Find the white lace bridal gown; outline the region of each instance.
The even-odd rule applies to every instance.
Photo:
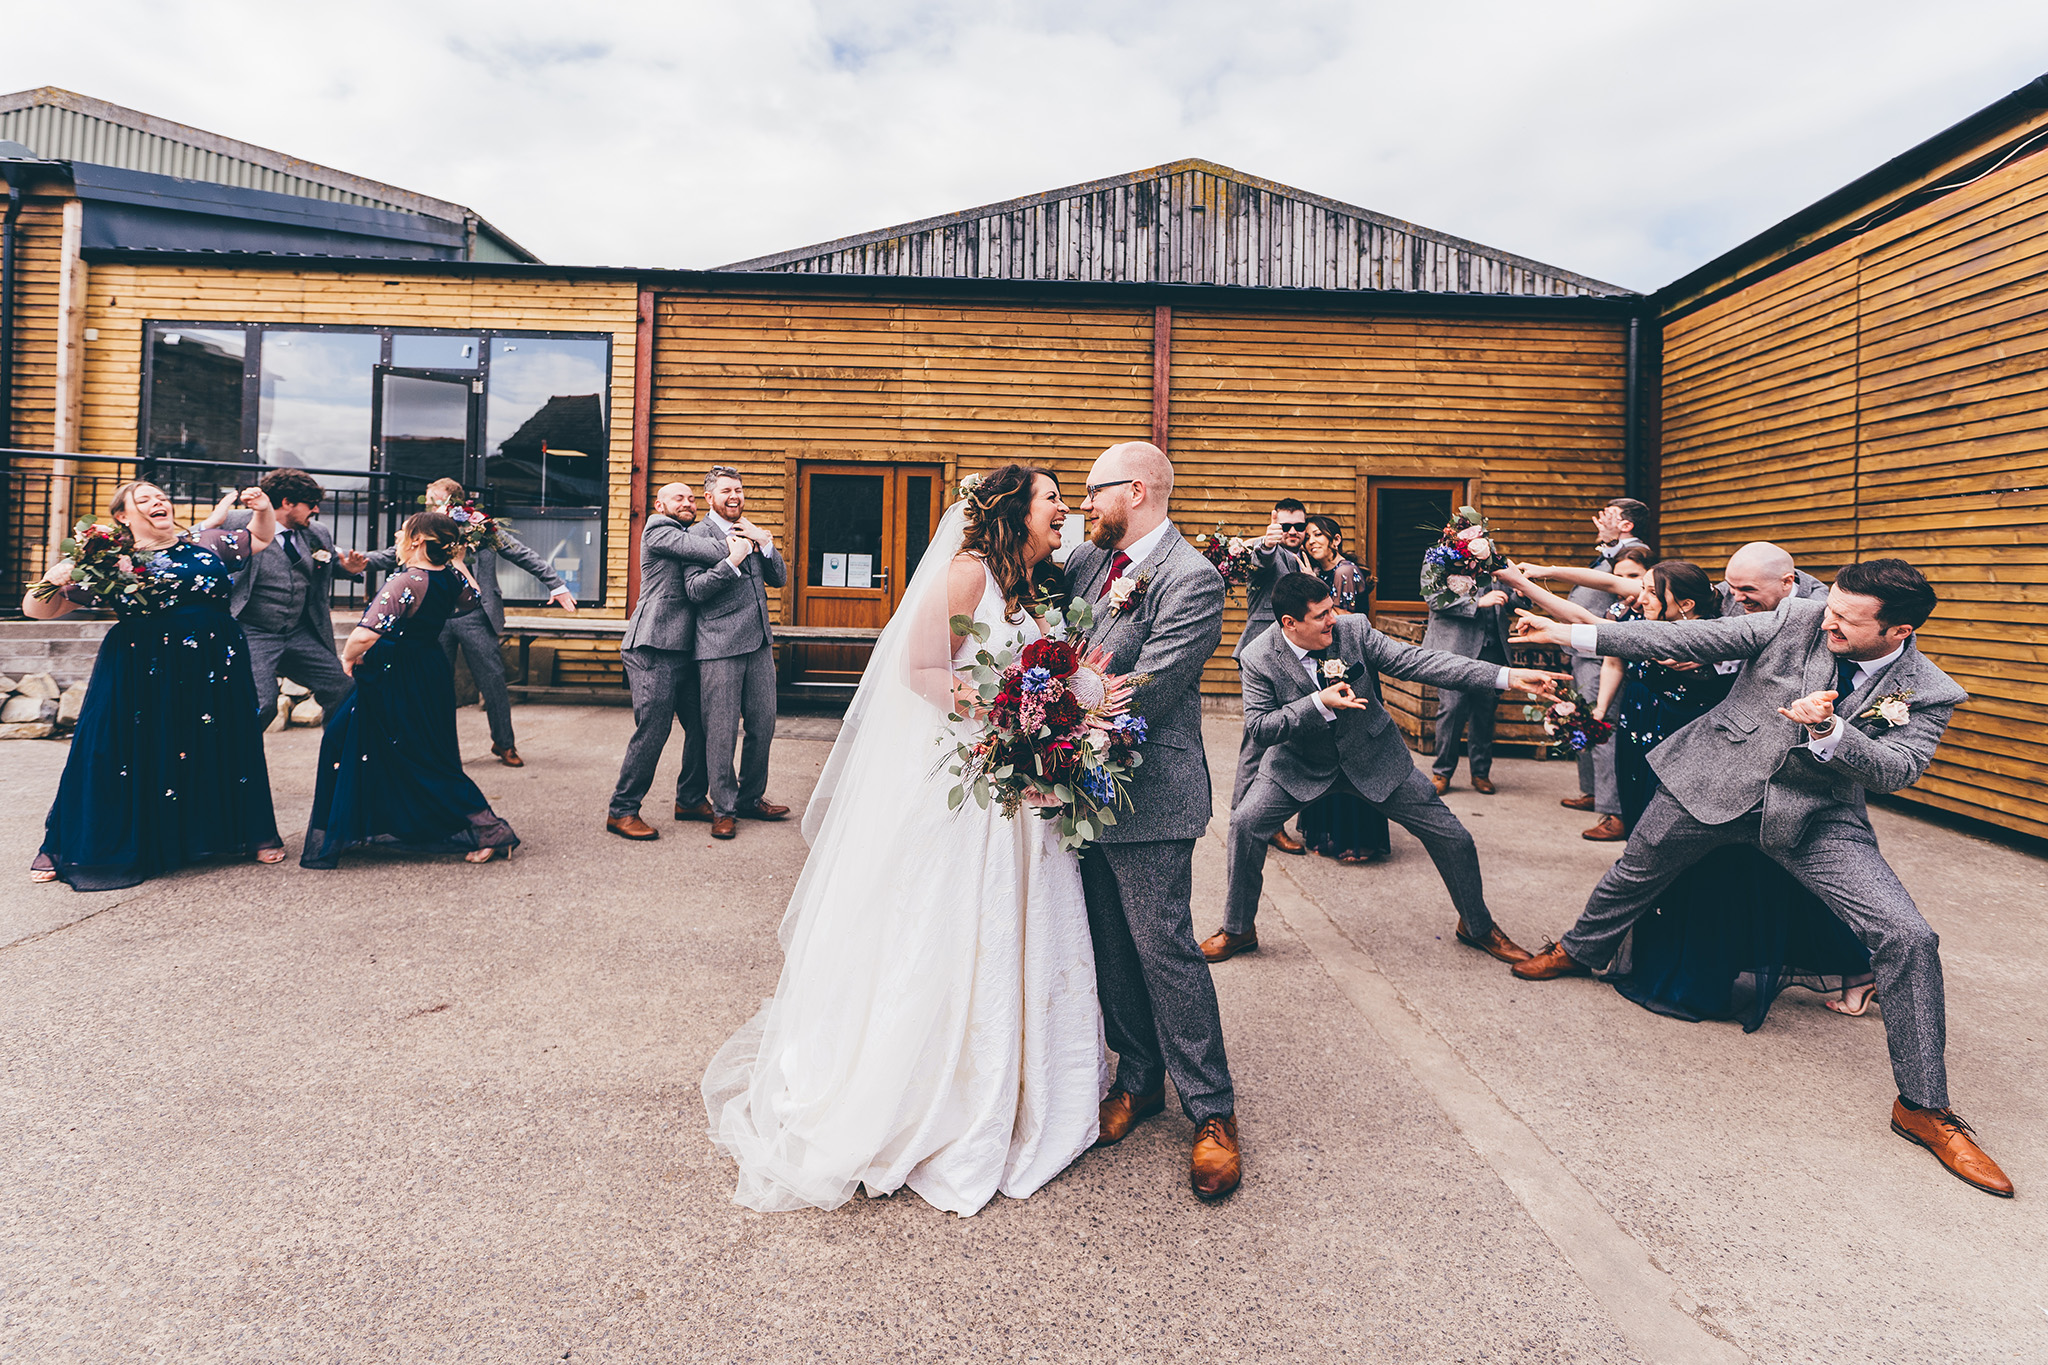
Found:
[[[1011,820],[970,800],[948,811],[950,740],[943,710],[879,673],[898,666],[885,635],[862,687],[896,690],[856,704],[820,786],[829,801],[781,931],[786,960],[775,995],[715,1056],[702,1082],[712,1141],[739,1164],[735,1202],[761,1211],[838,1207],[861,1186],[878,1195],[906,1185],[935,1206],[966,1217],[999,1192],[1019,1199],[1036,1191],[1092,1144],[1109,1075],[1077,857],[1059,850],[1053,825],[1026,812]],[[974,619],[991,625],[990,650],[1038,637],[1037,621],[1003,622],[1002,597],[991,574]],[[981,647],[969,636],[955,663]]]

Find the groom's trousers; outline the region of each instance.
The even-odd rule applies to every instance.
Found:
[[[1411,770],[1389,796],[1378,801],[1363,798],[1341,773],[1329,791],[1356,796],[1414,835],[1428,851],[1468,932],[1483,939],[1495,926],[1484,899],[1482,878],[1474,840],[1419,770]],[[1228,884],[1224,930],[1234,935],[1251,934],[1262,888],[1268,838],[1306,804],[1293,797],[1270,776],[1262,771],[1230,818]]]
[[[1881,853],[1869,825],[1844,806],[1816,815],[1798,846],[1769,848],[1760,843],[1760,809],[1721,825],[1704,825],[1660,789],[1634,827],[1623,855],[1598,883],[1577,923],[1560,941],[1573,960],[1597,971],[1609,966],[1631,926],[1654,905],[1664,890],[1714,848],[1735,843],[1754,845],[1787,869],[1855,933],[1869,951],[1898,1092],[1921,1107],[1947,1108],[1944,986],[1936,936]]]
[[[1234,1092],[1225,1055],[1218,1006],[1209,967],[1194,938],[1190,904],[1194,840],[1096,844],[1087,849],[1080,863],[1096,961],[1099,999],[1108,1043],[1120,1056],[1116,1086],[1137,1096],[1154,1092],[1170,1075],[1186,1116],[1197,1125],[1235,1112]]]

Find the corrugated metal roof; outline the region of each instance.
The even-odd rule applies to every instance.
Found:
[[[43,158],[115,167],[123,169],[477,225],[480,237],[495,238],[516,258],[536,259],[465,206],[409,191],[56,87],[42,87],[0,96],[0,137],[25,144]]]
[[[1253,287],[1563,296],[1627,296],[1634,291],[1201,160],[1187,160],[735,263],[725,270],[960,278],[1158,282]]]

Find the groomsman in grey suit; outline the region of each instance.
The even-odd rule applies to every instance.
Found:
[[[1740,843],[1760,848],[1818,896],[1869,948],[1898,1093],[1891,1124],[1900,1135],[1931,1150],[1949,1171],[1982,1191],[2009,1197],[2014,1187],[1949,1106],[1945,1061],[1945,1002],[1937,936],[1881,853],[1866,813],[1865,791],[1894,792],[1919,780],[1965,691],[1917,650],[1913,637],[1937,603],[1925,577],[1904,561],[1887,557],[1842,568],[1825,602],[1788,597],[1773,611],[1717,620],[1566,625],[1526,615],[1519,632],[1630,659],[1746,660],[1726,699],[1656,747],[1649,758],[1660,785],[1616,864],[1602,877],[1574,928],[1513,972],[1537,981],[1605,969],[1631,927],[1686,870],[1717,846]]]
[[[1785,598],[1826,599],[1829,587],[1806,572],[1797,569],[1792,554],[1769,542],[1751,542],[1742,546],[1729,558],[1719,590],[1723,616],[1773,612]]]
[[[1579,753],[1580,794],[1559,803],[1570,809],[1596,812],[1601,818],[1581,836],[1596,842],[1620,841],[1626,837],[1615,767],[1614,745],[1606,744]],[[1591,518],[1599,538],[1588,567],[1612,574],[1623,552],[1634,546],[1646,546],[1636,528],[1649,526],[1649,509],[1640,501],[1626,497],[1610,499]],[[1578,654],[1572,661],[1574,684],[1583,697],[1596,700],[1600,683],[1601,659]],[[1619,599],[1597,588],[1581,586],[1573,588],[1568,599],[1597,616],[1604,616]]]
[[[1214,805],[1201,731],[1199,684],[1203,667],[1221,642],[1225,583],[1212,564],[1184,540],[1168,516],[1174,469],[1162,451],[1147,442],[1112,445],[1093,463],[1083,505],[1089,536],[1065,564],[1073,595],[1098,612],[1090,642],[1110,652],[1113,673],[1144,676],[1131,705],[1148,726],[1143,759],[1128,787],[1132,807],[1083,854],[1082,873],[1107,1040],[1120,1056],[1116,1084],[1100,1105],[1100,1146],[1119,1142],[1140,1120],[1163,1111],[1165,1080],[1171,1076],[1183,1111],[1198,1129],[1190,1155],[1190,1186],[1204,1200],[1221,1198],[1237,1187],[1242,1173],[1235,1105],[1213,982],[1194,938],[1190,905],[1193,847],[1206,828]],[[1109,605],[1109,588],[1121,578],[1134,585],[1120,608]]]
[[[523,767],[525,763],[517,751],[500,637],[504,628],[505,609],[497,572],[497,558],[503,557],[539,580],[548,591],[551,603],[570,613],[577,611],[576,601],[553,566],[502,526],[496,547],[477,550],[469,556],[468,569],[479,590],[483,609],[448,619],[439,638],[452,670],[458,651],[466,659],[488,717],[493,753],[505,767]],[[428,510],[444,511],[467,500],[466,490],[456,480],[444,478],[429,484],[424,497]],[[399,568],[396,546],[365,555],[344,555],[348,567],[390,573]]]
[[[1448,790],[1458,764],[1460,740],[1466,738],[1472,789],[1487,796],[1497,791],[1490,777],[1498,694],[1491,681],[1482,689],[1439,687],[1432,783],[1439,794]],[[1432,609],[1421,647],[1454,654],[1504,668],[1509,663],[1510,597],[1504,590],[1496,589],[1446,608]]]
[[[247,635],[261,723],[267,726],[277,713],[280,672],[310,690],[329,716],[353,689],[353,681],[342,668],[336,649],[330,599],[334,576],[357,577],[341,563],[330,532],[317,520],[324,489],[310,474],[287,468],[266,475],[258,485],[274,506],[278,535],[234,577],[229,608]],[[226,500],[205,522],[236,530],[248,525],[252,512],[229,509]]]
[[[683,585],[686,566],[711,567],[725,559],[725,547],[689,532],[697,517],[695,494],[687,484],[671,483],[657,491],[640,540],[640,594],[622,639],[621,651],[633,704],[635,730],[627,746],[606,822],[607,830],[631,840],[654,840],[660,834],[640,817],[641,803],[651,786],[658,761],[675,723],[683,725],[685,739],[675,807],[676,820],[711,820],[697,662],[694,657],[695,611]]]
[[[1241,660],[1246,729],[1266,747],[1259,774],[1230,819],[1228,894],[1224,927],[1200,946],[1213,963],[1259,947],[1254,922],[1262,889],[1268,836],[1288,818],[1334,789],[1357,795],[1422,841],[1443,878],[1458,914],[1456,939],[1511,964],[1529,958],[1495,923],[1486,904],[1474,839],[1420,773],[1381,699],[1379,674],[1486,693],[1516,687],[1547,695],[1563,677],[1392,641],[1360,615],[1339,615],[1328,587],[1312,573],[1283,576],[1273,593],[1280,625],[1260,638]]]
[[[1254,549],[1254,567],[1247,585],[1247,621],[1232,651],[1233,660],[1241,660],[1247,649],[1276,623],[1272,602],[1273,587],[1281,577],[1308,568],[1304,549],[1309,514],[1300,500],[1285,496],[1274,503],[1268,528]],[[1241,740],[1239,759],[1234,779],[1231,802],[1233,810],[1251,785],[1262,752],[1247,733]],[[1282,828],[1273,832],[1271,843],[1278,850],[1293,855],[1306,854],[1306,844]]]
[[[739,469],[714,464],[703,485],[710,514],[691,534],[719,552],[711,565],[685,564],[683,586],[697,613],[695,642],[715,839],[735,838],[737,817],[779,821],[790,808],[766,801],[765,794],[776,715],[776,681],[767,588],[782,588],[787,583],[787,567],[771,536],[745,516],[745,493]],[[734,776],[733,759],[743,720],[746,735],[737,782]]]

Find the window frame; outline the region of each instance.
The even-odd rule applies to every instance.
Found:
[[[1384,491],[1442,491],[1451,493],[1453,511],[1462,506],[1477,506],[1478,479],[1458,476],[1375,476],[1367,478],[1365,506],[1366,563],[1375,579],[1368,610],[1369,619],[1382,612],[1400,616],[1426,616],[1429,611],[1428,603],[1419,596],[1420,563],[1416,565],[1410,580],[1416,583],[1418,596],[1394,598],[1383,593],[1381,577],[1378,573],[1380,529],[1380,493]]]

